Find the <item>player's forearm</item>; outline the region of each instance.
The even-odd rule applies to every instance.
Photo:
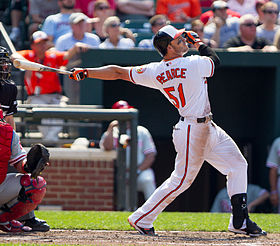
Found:
[[[273,192],[277,190],[277,186],[278,174],[278,169],[276,168],[270,168],[269,175],[270,191]]]
[[[150,153],[146,155],[145,154],[145,158],[144,160],[141,164],[141,165],[138,166],[138,169],[142,171],[147,169],[151,167],[155,159],[155,153]]]
[[[268,199],[269,195],[269,192],[265,191],[267,192],[265,192],[260,196],[249,204],[248,206],[251,205],[249,206],[253,207],[257,206],[261,204],[267,199]]]
[[[126,68],[114,65],[108,65],[110,66],[106,66],[98,68],[89,68],[87,69],[89,78],[93,78],[105,80],[113,80],[120,79],[130,81],[129,76],[129,68]]]
[[[24,166],[26,162],[25,160],[20,160],[22,161],[17,162],[14,166],[19,173],[28,173],[24,170]]]
[[[105,134],[105,136],[102,141],[102,145],[104,149],[104,150],[108,151],[113,150],[114,146],[113,141],[114,141],[112,132],[108,132],[108,130]]]

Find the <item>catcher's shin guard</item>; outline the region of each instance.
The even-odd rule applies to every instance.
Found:
[[[40,204],[46,192],[46,182],[43,177],[39,177],[36,179],[32,179],[28,174],[22,176],[20,181],[22,188],[19,193],[18,197],[12,200],[0,208],[0,223],[13,220],[19,218],[24,215],[30,212],[36,208],[38,204]]]
[[[247,195],[246,193],[242,193],[240,194],[236,194],[231,197],[232,210],[233,218],[233,225],[235,229],[238,229],[242,227],[244,220],[245,219],[249,218],[248,214],[247,201]]]

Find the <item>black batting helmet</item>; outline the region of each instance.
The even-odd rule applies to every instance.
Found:
[[[10,59],[8,50],[4,47],[0,46],[0,80],[8,80],[10,78],[11,74],[11,70],[12,64]]]
[[[153,44],[155,48],[163,58],[167,53],[167,47],[171,41],[175,39],[179,36],[184,32],[185,32],[185,29],[181,29],[179,30],[174,27],[170,25],[167,25],[163,27],[158,31],[153,40]]]

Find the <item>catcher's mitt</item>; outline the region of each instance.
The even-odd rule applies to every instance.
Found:
[[[31,173],[31,177],[33,178],[37,178],[39,175],[49,163],[49,157],[50,155],[48,150],[44,145],[40,144],[36,144],[32,146],[27,155],[27,161],[24,167],[24,168],[26,172]]]

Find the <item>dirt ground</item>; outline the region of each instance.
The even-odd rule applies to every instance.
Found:
[[[265,237],[251,238],[247,236],[237,235],[227,232],[185,232],[171,231],[173,232],[161,231],[157,232],[158,236],[153,237],[140,235],[135,231],[103,231],[81,230],[52,230],[45,233],[23,233],[16,234],[0,233],[0,242],[3,243],[51,244],[64,245],[70,245],[74,244],[79,245],[223,245],[232,246],[236,245],[243,246],[263,246],[280,245],[280,234],[269,234]]]

